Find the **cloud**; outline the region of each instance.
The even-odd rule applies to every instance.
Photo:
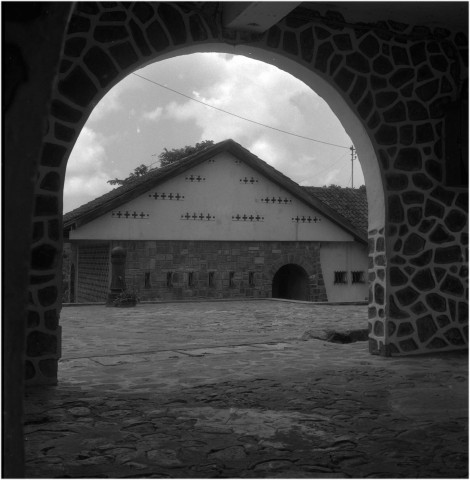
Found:
[[[159,106],[153,110],[145,112],[143,112],[141,117],[142,119],[147,120],[154,121],[162,117],[163,112],[163,108]]]
[[[139,79],[134,76],[130,75],[110,89],[94,108],[87,122],[98,122],[108,116],[126,108],[125,100],[128,96],[129,92],[137,90],[139,87],[138,83]],[[133,116],[135,112],[134,108],[129,108],[129,116]]]
[[[107,180],[114,177],[116,170],[112,168],[113,162],[109,160],[106,154],[106,144],[108,140],[104,137],[90,128],[85,126],[82,130],[75,146],[70,156],[67,167],[64,189],[64,213],[112,189],[111,185],[107,184]]]
[[[292,76],[275,67],[243,56],[212,53],[183,55],[149,65],[136,72],[152,81],[130,75],[114,87],[94,109],[77,143],[69,162],[64,195],[66,205],[77,206],[113,188],[105,182],[111,178],[123,178],[138,165],[155,161],[155,156],[165,148],[178,148],[204,140],[220,141],[231,138],[295,181],[304,185],[320,185],[335,183],[345,186],[350,179],[349,151],[314,142],[267,128],[263,124],[299,135],[346,146],[351,144],[341,125],[324,101],[307,86]],[[227,114],[180,96],[176,90],[235,115]],[[355,181],[360,182],[359,162],[355,162]],[[151,83],[155,82],[168,88],[163,88]],[[254,121],[250,122],[237,117],[244,117]]]
[[[200,132],[200,139],[210,139],[217,141],[232,138],[297,182],[312,185],[322,185],[333,181],[344,186],[350,181],[349,168],[341,168],[347,165],[347,158],[337,162],[344,150],[300,137],[306,137],[346,147],[350,145],[351,141],[340,123],[324,100],[303,83],[292,76],[273,66],[241,56],[228,56],[221,54],[211,54],[210,58],[213,63],[213,71],[217,73],[189,89],[183,90],[199,100],[235,115],[230,115],[190,100],[174,100],[165,107],[163,115],[168,121],[185,122],[185,126],[196,125]],[[250,122],[237,117],[248,118]]]

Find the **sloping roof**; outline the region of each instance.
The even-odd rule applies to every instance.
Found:
[[[144,176],[138,177],[131,181],[65,214],[63,218],[64,236],[68,236],[68,231],[86,223],[128,202],[167,180],[176,176],[222,152],[229,152],[272,181],[284,188],[296,197],[311,207],[315,209],[350,233],[356,239],[367,244],[367,227],[363,230],[351,219],[336,210],[334,203],[323,200],[312,192],[302,187],[234,141],[230,139],[221,142],[164,167],[152,170]]]
[[[365,188],[356,189],[352,188],[332,187],[313,187],[303,187],[308,193],[329,206],[341,215],[346,218],[360,229],[367,233],[368,227],[368,208],[367,197]]]

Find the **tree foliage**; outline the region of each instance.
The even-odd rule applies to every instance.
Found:
[[[112,180],[109,180],[106,182],[112,185],[122,185],[136,178],[144,175],[147,174],[150,169],[147,165],[142,164],[140,165],[134,169],[134,171],[129,174],[125,179],[118,179],[116,178]]]
[[[213,140],[205,140],[197,143],[193,146],[187,146],[180,148],[169,150],[165,148],[163,152],[160,153],[158,157],[160,161],[160,167],[164,167],[190,155],[205,149],[215,144]],[[114,185],[123,185],[137,178],[147,174],[151,169],[149,166],[142,164],[137,167],[124,179],[118,179],[108,180],[107,183]]]
[[[169,150],[164,147],[164,151],[157,157],[160,159],[160,166],[164,167],[174,162],[214,145],[214,141],[210,140],[206,140],[197,143],[193,146],[186,146],[181,148]]]

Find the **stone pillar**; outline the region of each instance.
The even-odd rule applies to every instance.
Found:
[[[108,295],[107,304],[108,306],[112,305],[114,300],[119,296],[119,294],[126,290],[125,274],[126,254],[126,250],[121,247],[114,247],[111,252],[111,282],[110,291]]]

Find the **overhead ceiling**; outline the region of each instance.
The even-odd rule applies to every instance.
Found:
[[[411,2],[405,1],[397,2],[377,1],[368,2],[345,1],[341,2],[302,2],[301,7],[319,12],[324,15],[327,11],[335,11],[341,13],[347,23],[363,22],[372,23],[391,20],[412,25],[425,25],[431,27],[442,27],[454,31],[468,32],[468,20],[469,10],[467,1],[417,1]]]
[[[354,1],[332,2],[268,2],[221,2],[224,25],[228,28],[258,32],[264,32],[295,9],[297,15],[311,11],[312,15],[317,12],[323,17],[329,12],[340,13],[346,23],[376,23],[380,21],[393,21],[412,25],[427,26],[431,28],[441,27],[455,32],[457,31],[468,32],[468,1],[410,1],[392,2],[384,1],[358,2]]]

